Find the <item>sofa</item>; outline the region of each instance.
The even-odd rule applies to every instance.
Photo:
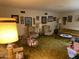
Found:
[[[79,37],[79,30],[67,29],[68,28],[63,28],[59,30],[59,33],[63,33],[73,35],[71,36]]]

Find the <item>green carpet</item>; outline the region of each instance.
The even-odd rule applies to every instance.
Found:
[[[24,47],[24,54],[26,55],[26,59],[68,59],[68,54],[67,53],[66,46],[68,45],[69,39],[59,38],[61,37],[59,37],[55,39],[54,37],[50,36],[42,36],[36,39],[39,41],[39,45],[35,47],[29,47],[26,45],[20,45]]]

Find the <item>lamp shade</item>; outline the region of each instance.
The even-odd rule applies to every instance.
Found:
[[[12,18],[0,18],[0,44],[6,44],[18,41],[18,34],[17,30],[16,19]]]

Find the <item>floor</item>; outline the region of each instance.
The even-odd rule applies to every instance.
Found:
[[[21,45],[24,46],[24,53],[26,56],[26,58],[24,59],[68,59],[68,55],[67,52],[66,47],[69,41],[69,39],[59,38],[61,37],[59,37],[55,39],[54,37],[50,36],[42,36],[36,39],[39,41],[39,45],[35,47],[29,47],[26,45]]]

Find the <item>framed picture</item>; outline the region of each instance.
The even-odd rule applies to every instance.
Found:
[[[19,55],[21,59],[24,59],[24,51],[23,47],[17,47],[19,48],[14,48],[13,52],[14,50],[14,55],[17,57],[14,59],[19,59]]]
[[[75,17],[76,21],[79,21],[79,15],[76,15]]]
[[[33,26],[32,25],[32,17],[25,17],[25,25]]]
[[[71,15],[69,16],[68,17],[67,21],[70,22],[72,22],[72,16]]]
[[[19,23],[19,16],[17,15],[11,15],[11,18],[15,18],[16,19],[16,23]]]
[[[47,17],[46,16],[42,16],[41,18],[41,22],[42,24],[46,24],[47,22]]]
[[[33,24],[35,24],[35,18],[33,18]]]
[[[56,21],[57,18],[55,17],[53,17],[53,21]]]
[[[36,16],[36,20],[40,21],[39,20],[39,16]]]
[[[24,21],[25,17],[21,16],[20,18],[21,24],[24,24]]]
[[[52,22],[53,20],[53,16],[48,16],[48,22]]]
[[[50,32],[50,26],[48,25],[44,25],[44,32]]]
[[[64,26],[65,24],[66,26],[67,17],[63,17],[62,21]]]

